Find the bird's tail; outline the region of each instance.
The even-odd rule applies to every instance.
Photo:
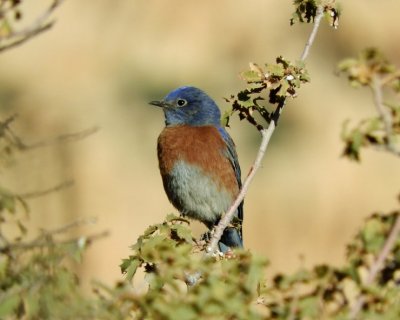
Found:
[[[226,227],[220,240],[218,245],[221,252],[225,253],[226,252],[230,249],[237,248],[243,248],[243,244],[241,227],[239,231],[238,229],[234,227],[229,226],[227,227]]]

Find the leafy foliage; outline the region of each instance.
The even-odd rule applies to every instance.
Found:
[[[290,317],[297,319],[348,319],[352,308],[362,296],[365,303],[359,319],[381,318],[394,319],[400,315],[400,306],[394,307],[395,301],[400,298],[400,293],[397,288],[398,282],[398,272],[400,268],[400,242],[399,240],[385,263],[386,267],[379,273],[378,280],[374,285],[365,286],[365,280],[385,242],[399,213],[399,211],[388,214],[375,214],[367,219],[364,226],[348,246],[345,265],[339,268],[326,265],[319,265],[310,270],[303,269],[292,275],[276,275],[271,285],[264,288],[266,305],[270,309],[272,319],[286,319]]]
[[[0,186],[0,319],[54,319],[93,318],[100,308],[90,299],[84,296],[79,286],[77,275],[71,269],[71,265],[79,263],[83,252],[90,242],[101,235],[84,236],[77,238],[66,238],[65,233],[71,228],[79,224],[75,223],[52,231],[42,231],[37,237],[32,239],[26,226],[29,210],[28,204],[23,195],[16,194]],[[4,169],[5,164],[13,164],[11,160],[17,153],[25,150],[20,138],[10,128],[11,123],[16,117],[11,117],[0,123],[0,143],[1,147],[0,156],[0,169]],[[10,226],[17,226],[17,231],[9,232]],[[43,192],[29,194],[30,196],[39,195]]]
[[[193,238],[189,227],[189,221],[173,215],[169,215],[164,223],[150,226],[132,247],[133,254],[122,262],[121,268],[129,280],[135,279],[139,268],[143,269],[148,285],[146,293],[131,300],[133,309],[137,318],[164,319],[195,319],[210,318],[249,319],[261,319],[254,303],[257,293],[257,287],[262,278],[266,260],[257,258],[245,251],[236,251],[233,255],[204,258],[201,253],[205,250],[205,242],[196,242]],[[184,284],[195,274],[201,274],[201,279],[192,287],[188,287]]]
[[[309,76],[303,62],[299,61],[292,63],[280,56],[276,60],[276,64],[267,64],[262,68],[256,64],[250,63],[250,70],[241,73],[241,76],[248,86],[247,88],[241,91],[236,95],[232,95],[227,101],[231,103],[232,108],[224,113],[222,119],[222,123],[227,126],[229,125],[229,120],[233,113],[237,112],[241,120],[245,119],[251,124],[260,130],[264,127],[256,118],[253,112],[257,112],[268,124],[275,115],[283,106],[287,97],[296,97],[297,91],[302,84],[310,81]],[[266,96],[268,96],[268,101],[271,105],[275,105],[275,110],[271,112],[260,102],[264,101]]]
[[[291,26],[297,22],[304,23],[304,22],[309,23],[313,22],[317,14],[319,7],[323,11],[331,26],[337,28],[339,20],[340,12],[340,8],[335,0],[294,0],[295,11],[292,16],[290,20]]]
[[[164,319],[197,319],[210,318],[249,319],[347,319],[353,307],[362,298],[365,303],[360,315],[360,319],[391,315],[393,320],[400,315],[400,307],[395,303],[400,297],[400,293],[397,286],[400,280],[400,240],[397,241],[380,272],[375,283],[367,284],[366,279],[386,241],[400,212],[396,211],[388,214],[374,214],[367,219],[364,226],[347,247],[346,263],[341,267],[334,267],[327,265],[318,265],[311,269],[301,269],[293,274],[278,274],[268,281],[263,278],[267,265],[264,259],[256,257],[245,251],[235,251],[230,255],[204,259],[198,253],[204,250],[204,244],[195,242],[190,233],[189,222],[170,214],[164,223],[149,227],[132,247],[133,254],[122,262],[121,268],[129,280],[137,280],[139,267],[146,275],[147,289],[142,294],[126,295],[123,304],[129,303],[135,318]],[[187,278],[196,273],[201,274],[200,281],[193,287],[184,286]]]
[[[374,95],[374,100],[378,115],[361,121],[358,125],[351,129],[349,129],[346,121],[342,131],[342,138],[345,143],[344,155],[353,160],[360,160],[360,151],[362,147],[372,147],[386,150],[400,156],[400,150],[398,145],[398,141],[400,133],[400,102],[397,97],[400,92],[400,69],[391,64],[383,54],[378,50],[374,48],[367,48],[360,53],[357,58],[349,58],[340,62],[338,66],[338,70],[346,75],[352,87],[369,87]],[[384,101],[384,96],[391,97],[392,101]]]
[[[311,81],[306,68],[304,59],[298,61],[292,62],[279,55],[275,63],[267,64],[262,67],[254,63],[250,63],[250,69],[241,73],[241,77],[246,82],[247,87],[236,94],[230,96],[226,101],[230,103],[232,107],[225,112],[222,117],[222,125],[229,126],[230,117],[236,112],[241,120],[245,119],[259,130],[263,130],[265,126],[258,118],[260,118],[269,125],[272,120],[277,124],[281,111],[288,97],[293,98],[297,96],[297,92],[301,85]],[[294,0],[295,11],[290,22],[292,26],[296,22],[313,22],[318,14],[324,14],[330,24],[336,28],[338,25],[340,9],[334,0]],[[268,110],[266,105],[262,103],[266,99],[271,107],[272,105],[272,111]]]
[[[383,77],[386,84],[397,92],[400,92],[399,84],[400,80],[399,70],[392,64],[388,60],[382,52],[376,48],[371,47],[363,50],[359,53],[357,58],[348,58],[341,61],[338,65],[338,70],[343,73],[345,73],[350,83],[353,87],[368,86],[372,86],[373,80],[376,76]]]

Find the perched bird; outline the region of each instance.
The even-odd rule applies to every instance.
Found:
[[[237,195],[241,186],[241,174],[238,159],[233,140],[220,123],[221,112],[215,102],[203,91],[195,87],[183,86],[169,93],[163,100],[149,103],[162,108],[165,116],[165,126],[158,139],[158,153],[159,167],[165,191],[171,203],[180,211],[181,215],[201,221],[210,229],[218,223],[221,217],[230,207]],[[220,251],[225,252],[230,248],[243,246],[242,235],[243,201],[237,210],[234,220],[230,226],[226,228],[219,244]]]

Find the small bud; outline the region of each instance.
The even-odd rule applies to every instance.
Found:
[[[77,242],[79,248],[82,249],[85,247],[87,241],[86,237],[80,237]]]

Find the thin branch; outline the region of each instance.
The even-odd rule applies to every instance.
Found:
[[[390,140],[390,136],[392,135],[392,117],[390,113],[385,107],[383,103],[383,96],[382,92],[383,88],[382,87],[381,81],[376,75],[372,80],[372,84],[371,88],[373,92],[373,95],[375,106],[384,124],[386,136],[387,136],[388,140]]]
[[[17,115],[17,114],[11,116],[10,117],[3,121],[0,121],[0,138],[3,134],[5,130],[6,131],[11,123],[16,119]]]
[[[373,149],[377,150],[375,151],[380,151],[389,152],[394,155],[400,157],[400,150],[398,150],[392,146],[390,147],[387,146],[389,145],[372,145]]]
[[[11,42],[0,47],[0,52],[13,48],[20,45],[29,40],[33,37],[49,29],[54,25],[54,21],[48,22],[47,21],[56,9],[58,7],[66,0],[54,0],[50,6],[29,26],[17,32],[13,32],[8,35],[0,40],[11,40]],[[12,41],[17,38],[19,39]]]
[[[9,252],[12,250],[26,250],[39,248],[43,248],[55,245],[61,245],[77,243],[81,243],[84,245],[91,244],[92,242],[109,236],[110,232],[107,230],[105,230],[100,232],[91,234],[86,236],[81,236],[61,241],[53,242],[49,242],[48,240],[41,238],[39,242],[39,240],[35,240],[30,242],[18,243],[14,243],[4,247],[0,248],[0,252]]]
[[[396,218],[395,222],[389,235],[387,238],[385,243],[380,252],[378,257],[371,266],[364,284],[366,286],[370,286],[375,280],[379,272],[383,269],[385,261],[393,249],[400,234],[400,214],[398,214]],[[360,295],[350,311],[350,319],[356,319],[363,306],[365,302],[365,296]]]
[[[2,46],[0,46],[0,52],[2,52],[16,47],[21,45],[37,35],[43,32],[48,30],[52,27],[54,23],[52,22],[49,23],[34,30],[25,33],[23,37],[19,39],[9,43]]]
[[[260,130],[262,137],[261,143],[255,160],[248,175],[243,183],[242,187],[237,197],[225,215],[221,219],[218,224],[214,229],[208,246],[207,247],[207,255],[211,255],[217,251],[217,247],[224,230],[230,223],[238,207],[243,200],[256,173],[260,166],[272,135],[276,128],[285,101],[282,101],[273,114],[271,121],[267,129],[262,129]],[[323,16],[324,12],[323,6],[319,6],[317,10],[317,14],[314,21],[314,25],[306,44],[303,52],[300,58],[303,62],[308,56],[311,48],[313,44]]]
[[[300,58],[301,62],[306,60],[308,56],[317,34],[320,24],[322,18],[324,13],[324,7],[322,6],[318,6],[316,16],[314,20],[313,28],[307,41],[302,54]]]
[[[0,252],[8,252],[14,249],[30,249],[38,247],[45,247],[49,245],[48,239],[53,237],[59,234],[65,233],[70,230],[86,224],[92,224],[96,222],[96,218],[90,217],[92,218],[83,218],[75,220],[70,223],[55,229],[51,230],[42,230],[41,234],[40,234],[30,242],[20,243],[14,243],[6,245],[0,248]],[[89,243],[95,240],[109,235],[109,231],[102,231],[104,232],[94,234],[89,236],[81,236],[77,238],[69,239],[59,242],[61,244],[72,243],[78,241],[85,241],[85,243]]]
[[[59,184],[53,187],[43,190],[31,192],[20,194],[15,194],[15,196],[19,197],[25,200],[27,199],[39,197],[44,196],[51,193],[60,191],[64,189],[72,186],[74,182],[71,179],[70,181],[66,181]]]
[[[400,70],[398,70],[381,79],[381,83],[382,87],[384,85],[390,84],[389,83],[392,81],[396,79],[400,79]]]
[[[83,139],[95,133],[99,130],[99,127],[93,127],[88,129],[87,129],[77,132],[69,134],[64,134],[57,137],[51,140],[39,142],[34,144],[24,146],[27,148],[31,149],[48,146],[51,145],[58,143],[75,141]]]
[[[38,142],[31,144],[26,144],[8,128],[8,132],[11,136],[15,145],[22,150],[29,150],[44,147],[50,146],[55,144],[67,142],[80,140],[85,138],[95,133],[99,130],[99,127],[94,127],[77,132],[68,134],[64,134],[51,139]]]
[[[218,243],[225,229],[229,224],[233,217],[238,207],[243,200],[248,191],[250,185],[257,171],[261,165],[264,156],[271,137],[276,127],[274,121],[271,122],[267,129],[261,129],[262,140],[255,160],[251,168],[247,177],[244,182],[240,191],[236,199],[227,212],[221,219],[219,223],[215,228],[210,242],[207,248],[207,253],[212,253],[216,251]]]
[[[384,128],[387,140],[385,146],[384,144],[384,149],[398,156],[400,155],[400,150],[397,150],[393,143],[392,133],[393,125],[393,121],[392,116],[389,110],[385,106],[383,102],[383,84],[388,82],[384,78],[382,81],[379,77],[375,76],[372,81],[371,89],[373,93],[374,103],[377,111],[384,124]]]
[[[83,225],[92,224],[96,223],[97,219],[93,217],[88,217],[90,218],[81,218],[71,222],[70,223],[55,229],[51,230],[43,230],[43,233],[37,238],[40,238],[44,236],[53,236],[57,234],[65,233],[71,229],[73,229]]]

